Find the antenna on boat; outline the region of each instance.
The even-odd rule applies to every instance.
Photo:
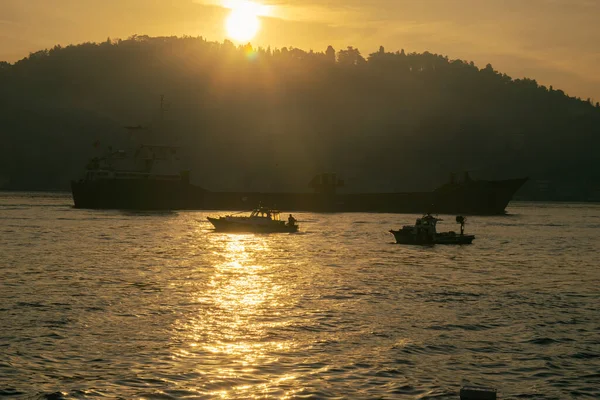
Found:
[[[460,215],[456,217],[456,222],[460,224],[461,226],[461,235],[464,235],[464,228],[466,221],[466,217]]]

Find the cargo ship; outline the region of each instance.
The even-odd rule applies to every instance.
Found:
[[[288,211],[333,212],[428,213],[478,215],[498,215],[504,213],[515,192],[526,182],[527,178],[503,180],[472,180],[467,173],[461,181],[453,180],[431,192],[367,193],[338,193],[338,189],[344,186],[344,182],[333,173],[317,174],[309,184],[313,191],[304,193],[264,192],[214,192],[190,183],[190,170],[173,170],[173,162],[177,160],[178,147],[163,145],[140,145],[133,154],[122,151],[111,152],[104,157],[91,159],[84,177],[71,183],[74,206],[78,208],[103,209],[158,210],[250,210],[260,204],[267,205]]]
[[[466,172],[463,179],[457,180],[453,174],[449,182],[430,192],[372,193],[338,193],[338,189],[344,187],[344,182],[334,173],[322,173],[315,176],[309,184],[312,192],[297,193],[231,192],[214,192],[190,183],[190,170],[182,169],[177,146],[163,144],[156,140],[151,144],[147,144],[152,135],[150,130],[141,126],[126,127],[133,139],[139,131],[143,133],[145,144],[133,143],[128,150],[114,150],[110,146],[103,156],[94,158],[88,163],[83,178],[70,182],[75,208],[105,209],[154,210],[252,210],[260,204],[288,211],[328,212],[430,213],[476,215],[502,215],[516,191],[524,184],[527,178],[503,180],[472,180]],[[161,96],[160,123],[165,110],[163,97]]]

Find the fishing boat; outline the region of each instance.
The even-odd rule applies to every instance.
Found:
[[[223,216],[217,218],[213,217],[207,217],[208,221],[213,225],[216,231],[229,232],[268,233],[293,233],[298,231],[299,227],[292,215],[288,219],[287,223],[281,220],[279,211],[264,207],[259,207],[251,211],[249,216],[235,214]]]
[[[426,213],[423,217],[417,219],[415,225],[410,225],[404,226],[399,230],[390,230],[389,232],[393,234],[398,244],[430,245],[437,244],[452,244],[456,245],[471,244],[475,237],[474,235],[466,235],[464,232],[464,226],[466,222],[466,218],[462,216],[457,216],[455,221],[461,225],[460,235],[453,231],[445,232],[437,232],[437,223],[443,220]]]

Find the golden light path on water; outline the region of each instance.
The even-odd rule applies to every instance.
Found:
[[[227,360],[216,374],[212,365],[211,379],[202,385],[216,388],[205,393],[211,396],[223,398],[241,398],[264,397],[274,388],[280,389],[284,382],[296,379],[294,374],[273,374],[273,378],[267,382],[255,380],[257,369],[279,362],[275,354],[285,354],[294,347],[293,341],[288,339],[269,339],[269,331],[284,327],[286,322],[276,320],[289,297],[285,287],[276,284],[272,278],[275,273],[273,265],[268,266],[260,261],[260,257],[267,257],[272,253],[266,237],[258,235],[213,234],[208,236],[214,251],[211,256],[214,261],[212,276],[207,281],[207,286],[194,293],[192,301],[199,305],[197,317],[179,321],[175,330],[182,333],[184,346],[176,356],[181,359],[204,354],[217,363],[223,364],[222,360]],[[299,390],[290,388],[281,398],[287,398]],[[249,381],[242,384],[230,385],[234,382]]]

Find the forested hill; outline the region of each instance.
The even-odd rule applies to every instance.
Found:
[[[563,91],[540,85],[533,79],[514,79],[487,66],[480,69],[472,63],[429,53],[388,52],[384,49],[366,56],[354,48],[310,53],[296,48],[262,49],[190,38],[136,36],[125,40],[90,43],[40,51],[14,64],[0,63],[0,187],[18,189],[67,189],[71,179],[80,177],[87,160],[110,145],[121,146],[128,142],[124,126],[155,122],[161,93],[169,102],[163,126],[163,142],[177,142],[192,173],[192,181],[210,190],[308,190],[307,183],[316,172],[334,171],[346,179],[347,191],[429,190],[446,181],[450,172],[471,171],[471,177],[493,179],[529,176],[531,180],[521,193],[522,198],[581,200],[600,199],[600,105],[565,95]]]

